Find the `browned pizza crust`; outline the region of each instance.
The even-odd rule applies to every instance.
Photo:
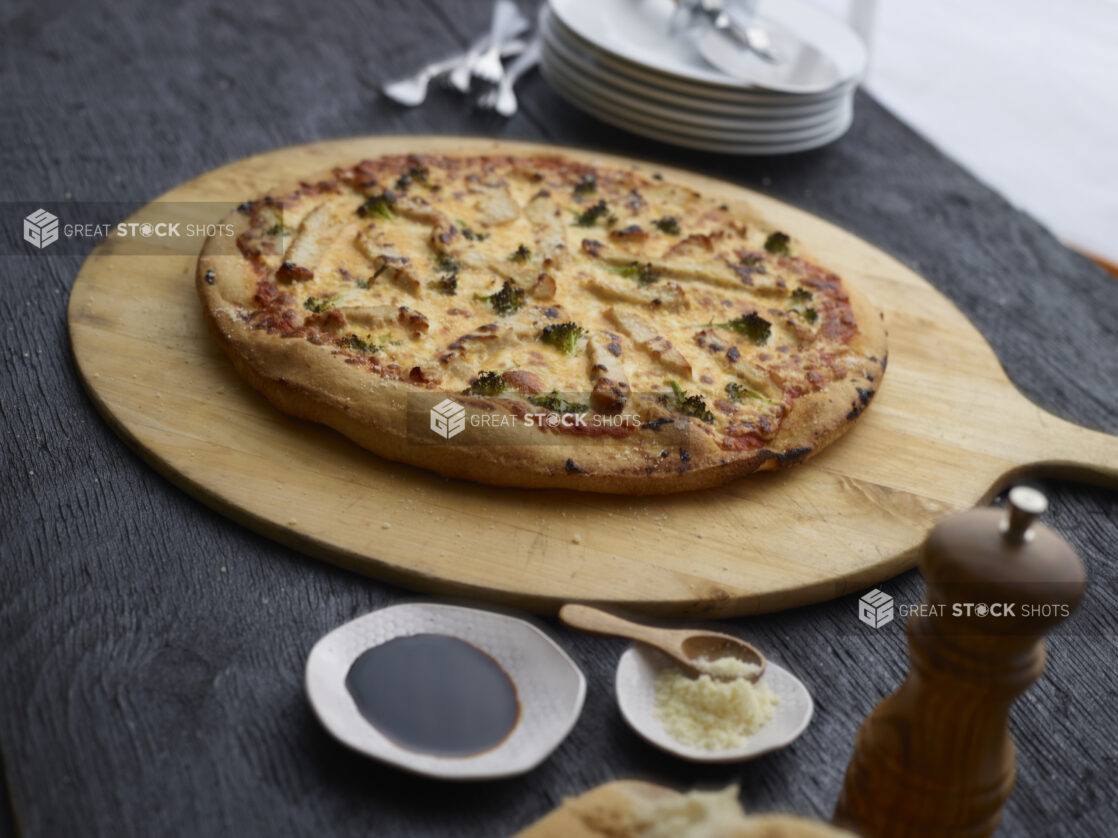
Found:
[[[596,168],[562,158],[398,157],[364,161],[246,204],[227,218],[236,235],[208,240],[198,263],[197,288],[210,330],[243,378],[285,413],[330,426],[376,454],[452,476],[496,485],[565,488],[608,493],[654,494],[710,487],[749,473],[803,462],[845,432],[869,403],[886,368],[886,341],[880,314],[848,284],[799,254],[792,231],[791,254],[769,254],[749,247],[770,233],[747,205],[726,205],[636,171]],[[577,190],[590,176],[618,215],[632,211],[640,226],[614,216],[584,230],[567,216],[546,235],[566,235],[565,243],[545,253],[546,237],[531,241],[532,266],[516,265],[507,231],[522,222],[487,222],[525,207],[501,207],[500,183],[528,179],[566,212],[596,206]],[[621,406],[591,407],[580,415],[610,422],[606,431],[526,426],[519,421],[525,412],[576,419],[564,400],[546,402],[548,377],[587,366],[583,387],[562,387],[563,397],[578,390],[605,404],[593,386],[590,340],[610,341],[633,381],[651,381],[647,388],[622,388]],[[706,263],[663,260],[663,274],[644,287],[623,260],[653,250],[646,210],[622,198],[633,193],[679,202],[680,233],[658,246],[694,240]],[[699,363],[737,351],[738,342],[761,373],[766,359],[785,365],[763,380],[769,396],[750,395],[734,404],[722,394],[732,376],[698,375]],[[445,440],[424,432],[427,406],[449,395],[473,414],[515,418],[514,424]],[[771,319],[773,332],[762,352],[708,315],[715,304],[725,308],[727,321],[750,308]],[[588,333],[570,357],[537,341],[547,320],[578,320]],[[428,265],[451,253],[462,264],[460,284],[488,282],[485,295],[462,287],[452,297],[433,290],[438,277]],[[526,304],[508,317],[491,310],[505,272],[535,276],[537,281],[510,280]],[[491,326],[509,346],[499,352],[485,349],[471,378],[462,363]],[[627,311],[656,326],[658,342],[641,342],[616,326]],[[503,369],[500,396],[479,395],[483,371]],[[408,182],[408,173],[423,172],[424,189],[400,195],[385,186]],[[622,254],[622,268],[600,270],[601,244]],[[678,351],[695,361],[695,379],[687,381],[672,360]],[[405,232],[429,234],[434,245],[396,245]],[[684,396],[698,395],[702,407],[684,403],[667,387],[679,377]],[[809,303],[790,302],[795,277]],[[803,358],[810,373],[793,370],[789,358]],[[369,297],[376,305],[331,304]],[[356,214],[363,201],[373,214]],[[476,198],[475,216],[464,220]]]

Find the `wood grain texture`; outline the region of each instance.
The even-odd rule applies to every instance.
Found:
[[[747,811],[784,809],[826,818],[832,810],[859,723],[903,675],[906,657],[899,620],[875,631],[856,622],[856,595],[808,608],[726,622],[718,628],[741,634],[805,680],[817,703],[813,723],[791,748],[742,766],[695,767],[654,751],[624,726],[612,697],[612,674],[623,643],[578,635],[545,622],[589,677],[586,707],[570,738],[535,773],[481,788],[420,782],[347,752],[316,725],[301,692],[302,663],[316,638],[348,618],[406,598],[402,592],[282,547],[190,499],[128,450],[87,399],[69,354],[66,297],[85,254],[27,252],[3,257],[0,404],[0,751],[15,820],[24,836],[89,835],[501,836],[516,832],[570,796],[617,777],[643,777],[672,787],[740,781]],[[830,148],[786,158],[740,160],[671,149],[601,125],[566,105],[535,75],[520,86],[525,109],[508,123],[491,119],[451,93],[436,89],[426,107],[407,112],[376,98],[367,80],[396,75],[458,47],[485,27],[489,4],[446,0],[262,4],[197,3],[159,7],[128,0],[107,4],[12,0],[0,14],[1,200],[127,201],[133,209],[198,173],[267,148],[358,134],[478,133],[599,148],[667,162],[758,189],[842,224],[918,271],[957,304],[990,342],[1011,379],[1031,400],[1069,421],[1118,433],[1118,376],[1118,303],[1112,278],[1079,257],[860,93],[853,130]],[[1117,705],[1118,497],[1111,491],[1048,480],[1049,523],[1071,541],[1089,565],[1088,598],[1049,642],[1049,671],[1014,708],[1019,774],[998,834],[1005,836],[1109,836],[1118,817]],[[881,585],[902,604],[921,600],[922,580],[913,571]],[[19,230],[6,213],[3,230]]]
[[[142,456],[193,495],[273,538],[358,571],[427,592],[477,597],[553,613],[563,602],[579,599],[674,615],[731,616],[793,607],[862,589],[911,566],[924,533],[943,515],[988,499],[1007,481],[1037,473],[1093,477],[1118,486],[1118,439],[1071,425],[1029,403],[1012,387],[985,341],[958,310],[913,271],[837,227],[760,194],[682,171],[651,165],[647,168],[717,199],[742,200],[880,307],[889,333],[889,367],[881,390],[851,431],[801,468],[749,477],[723,487],[656,498],[604,497],[569,491],[523,491],[452,480],[374,457],[321,428],[280,415],[238,378],[205,329],[194,288],[193,254],[125,255],[133,241],[110,237],[93,252],[78,274],[69,304],[70,333],[76,365],[99,410]],[[171,190],[129,218],[135,222],[217,223],[222,207],[369,157],[410,151],[509,154],[564,153],[597,165],[628,166],[630,161],[547,146],[461,138],[373,137],[278,150],[227,165]],[[813,527],[796,526],[807,514]]]

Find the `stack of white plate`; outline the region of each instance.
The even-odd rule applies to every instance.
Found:
[[[862,41],[846,24],[805,0],[762,0],[757,11],[758,19],[787,29],[827,54],[837,65],[842,80],[828,91],[808,94],[783,93],[760,88],[722,73],[704,60],[690,37],[668,35],[668,22],[674,8],[673,0],[551,0],[541,8],[541,72],[558,93],[577,107],[610,124],[655,140],[708,151],[754,155],[791,153],[823,145],[840,137],[852,123],[854,89],[865,70],[867,55]]]

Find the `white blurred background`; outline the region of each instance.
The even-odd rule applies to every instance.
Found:
[[[1049,227],[1066,243],[1114,265],[1118,264],[1118,0],[814,0],[851,21],[869,41],[871,57],[866,87],[881,101],[956,160]]]

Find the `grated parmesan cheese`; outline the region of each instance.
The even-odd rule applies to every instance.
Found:
[[[772,718],[780,699],[767,684],[750,682],[746,677],[757,672],[759,667],[731,657],[724,657],[712,661],[702,660],[696,662],[708,673],[692,679],[676,668],[666,668],[658,674],[655,684],[655,714],[668,734],[681,743],[709,750],[724,750],[740,746],[747,736],[755,733]],[[733,680],[719,680],[732,675]]]

